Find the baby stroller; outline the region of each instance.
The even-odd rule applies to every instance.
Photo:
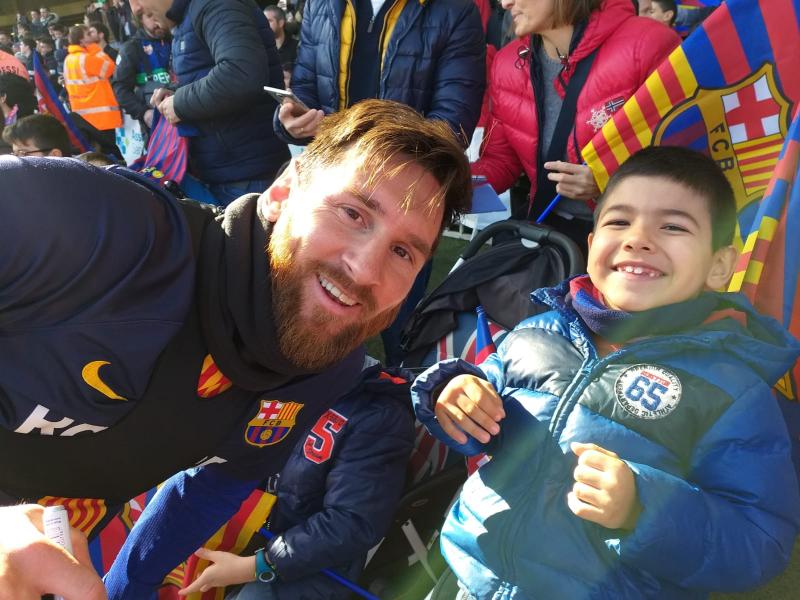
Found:
[[[571,276],[585,272],[585,259],[572,239],[546,226],[523,221],[507,220],[495,223],[478,233],[463,251],[447,278],[419,303],[405,328],[403,337],[404,367],[419,372],[442,359],[458,357],[474,363],[478,351],[476,342],[477,306],[483,305],[492,338],[497,344],[519,321],[547,309],[531,302],[530,295],[533,290],[555,284]],[[422,600],[444,570],[444,562],[439,553],[437,541],[439,530],[448,509],[467,474],[463,456],[449,452],[446,446],[431,436],[418,423],[415,449],[409,462],[408,491],[401,501],[390,531],[372,556],[361,578],[361,584],[383,600]]]

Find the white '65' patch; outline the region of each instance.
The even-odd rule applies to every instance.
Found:
[[[680,401],[682,392],[682,387],[679,379],[674,373],[660,366],[643,364],[627,367],[618,377],[615,384],[615,391],[617,402],[628,412],[637,417],[647,419],[657,419],[665,417],[675,409]]]

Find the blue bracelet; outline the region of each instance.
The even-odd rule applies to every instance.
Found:
[[[276,574],[271,564],[266,559],[266,548],[260,548],[255,552],[256,564],[256,570],[255,575],[258,580],[264,583],[269,583],[275,580]]]

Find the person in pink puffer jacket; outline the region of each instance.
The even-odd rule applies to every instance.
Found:
[[[498,194],[504,192],[525,172],[531,182],[530,201],[512,209],[513,218],[535,219],[557,192],[565,197],[545,221],[574,239],[581,247],[585,247],[587,235],[591,231],[593,199],[600,193],[589,169],[584,165],[579,152],[680,42],[678,35],[660,23],[636,15],[631,0],[503,0],[503,7],[512,13],[514,30],[518,38],[499,51],[494,60],[490,82],[491,112],[480,159],[472,165],[473,174],[485,176]],[[546,161],[547,153],[567,86],[578,64],[596,51],[594,61],[578,96],[575,117],[567,136],[566,150],[559,160]]]

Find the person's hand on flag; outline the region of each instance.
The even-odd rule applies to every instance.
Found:
[[[472,375],[459,375],[451,380],[443,389],[437,399],[434,411],[438,421],[444,431],[459,444],[464,444],[468,441],[465,433],[484,444],[490,442],[490,435],[497,435],[501,429],[497,423],[505,417],[502,400],[491,383]]]
[[[631,469],[616,453],[591,443],[583,443],[571,442],[571,449],[579,459],[573,475],[575,483],[567,498],[568,507],[578,517],[601,525],[610,529],[634,529],[642,508],[638,498],[635,477]]]
[[[592,173],[588,166],[561,161],[551,161],[543,163],[544,168],[550,171],[547,176],[549,180],[557,183],[556,188],[557,193],[568,198],[586,201],[594,199],[600,195],[600,191]]]

